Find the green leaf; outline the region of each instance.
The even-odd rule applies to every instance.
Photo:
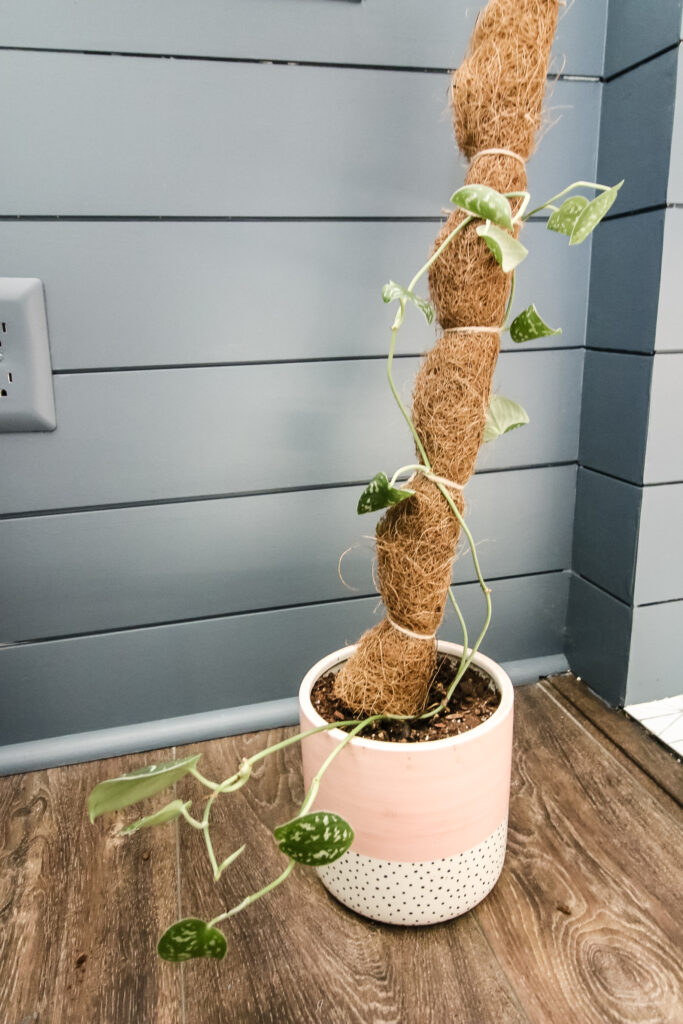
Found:
[[[589,200],[585,196],[578,195],[571,197],[564,201],[560,208],[552,213],[547,223],[547,229],[564,234],[570,236],[577,219],[583,211],[589,204]]]
[[[623,184],[623,180],[615,186],[603,192],[587,205],[574,224],[571,234],[569,244],[573,245],[580,244],[594,229],[607,213],[615,201],[619,190]]]
[[[149,765],[119,777],[101,782],[91,792],[88,801],[88,808],[91,823],[103,813],[121,809],[144,799],[168,787],[188,773],[197,763],[201,756],[199,754],[172,761]]]
[[[494,395],[490,400],[483,437],[483,441],[486,443],[511,430],[529,423],[528,414],[520,405],[509,399],[499,395]]]
[[[543,337],[562,334],[562,328],[554,329],[546,324],[537,312],[536,307],[532,304],[515,318],[510,327],[510,333],[512,340],[516,343],[521,343]]]
[[[187,810],[191,805],[191,801],[174,800],[156,812],[150,815],[137,820],[120,830],[119,835],[129,835],[141,829],[161,825],[176,819],[181,816],[183,808]]]
[[[350,847],[354,837],[354,833],[350,825],[343,819],[334,813],[326,811],[318,811],[301,816],[275,828],[274,835],[280,846],[280,850],[292,859],[302,864],[320,866],[330,864],[341,857]]]
[[[421,298],[411,291],[392,281],[390,281],[382,287],[382,296],[385,303],[402,299],[406,302],[412,302],[424,315],[428,323],[432,324],[434,317],[434,310],[430,303],[426,300]]]
[[[506,274],[511,271],[528,255],[528,250],[510,234],[493,224],[487,224],[477,227],[476,232],[486,243],[493,253],[495,258]]]
[[[391,487],[388,478],[381,472],[375,475],[363,492],[358,502],[357,513],[361,514],[382,509],[397,504],[413,495],[415,491]]]
[[[456,191],[451,198],[452,203],[471,214],[494,223],[508,229],[512,230],[512,214],[510,204],[506,197],[490,187],[478,184],[464,186]]]
[[[227,943],[223,933],[199,919],[187,918],[175,923],[167,929],[160,939],[157,947],[160,957],[169,962],[180,962],[194,958],[208,958],[221,959],[226,955]]]

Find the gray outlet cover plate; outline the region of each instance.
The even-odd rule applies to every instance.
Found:
[[[0,432],[51,431],[56,428],[56,418],[43,283],[38,278],[0,278]]]

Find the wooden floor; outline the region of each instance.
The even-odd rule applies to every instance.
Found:
[[[117,839],[111,818],[89,825],[85,810],[87,793],[98,780],[159,758],[157,752],[0,779],[0,1024],[194,1024],[320,1022],[327,1024],[524,1024],[620,1024],[683,1021],[683,979],[681,969],[681,765],[623,713],[608,710],[571,677],[562,676],[518,690],[509,846],[503,876],[486,901],[461,919],[424,929],[380,926],[353,915],[328,895],[309,871],[299,867],[286,885],[233,919],[226,930],[229,946],[225,960],[166,964],[155,958],[157,935],[179,915],[210,918],[280,872],[282,859],[271,840],[270,829],[290,816],[302,794],[297,748],[261,762],[250,785],[219,806],[221,826],[213,829],[220,857],[247,840],[249,851],[231,867],[216,888],[211,882],[200,835],[189,827],[172,825]],[[204,773],[221,779],[231,773],[242,755],[257,751],[279,733],[255,734],[202,744]],[[178,795],[194,788],[183,779]]]

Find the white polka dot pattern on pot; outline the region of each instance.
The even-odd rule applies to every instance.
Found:
[[[426,925],[448,920],[465,913],[481,902],[492,889],[500,875],[505,855],[507,832],[507,817],[486,840],[471,849],[454,856],[433,861],[411,862],[388,861],[359,854],[350,850],[338,860],[317,870],[324,885],[339,901],[359,914],[384,923],[403,925]]]

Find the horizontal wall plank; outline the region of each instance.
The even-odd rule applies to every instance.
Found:
[[[9,520],[0,522],[0,642],[11,642],[324,601],[352,596],[338,576],[337,561],[347,548],[342,570],[345,581],[360,594],[373,594],[372,565],[374,546],[371,541],[377,516],[358,517],[355,509],[359,488],[344,488]],[[483,574],[491,578],[565,569],[569,566],[576,469],[568,466],[476,476],[468,489],[468,521],[477,543]],[[462,544],[454,575],[455,582],[476,580],[466,545]]]
[[[409,434],[387,387],[383,360],[68,374],[54,377],[58,428],[51,434],[6,434],[0,447],[0,510],[5,513],[247,492],[369,480],[379,469],[392,470],[413,460]],[[523,403],[532,424],[484,447],[479,464],[480,470],[575,461],[577,452],[582,349],[502,353],[494,387]],[[408,401],[418,359],[397,359],[395,381]]]
[[[651,412],[650,387],[653,359],[647,356],[593,351],[589,349],[586,353],[583,384],[581,416],[580,463],[588,467],[636,483],[643,483],[648,416]]]
[[[435,215],[447,201],[461,175],[447,111],[449,79],[444,75],[352,69],[182,61],[7,51],[0,53],[0,121],[3,125],[3,159],[0,163],[0,190],[4,214],[303,216],[374,216]],[[550,196],[567,181],[593,176],[596,159],[600,83],[557,81],[549,107],[560,108],[560,121],[545,136],[539,154],[530,161],[530,183],[536,194]]]
[[[643,494],[638,545],[638,554],[636,571],[635,604],[642,604],[683,599],[683,547],[680,538],[683,521],[683,483],[644,488]]]
[[[671,249],[667,258],[672,268],[665,270],[662,246],[665,234],[669,233],[669,213],[679,211],[668,211],[666,215],[667,228],[665,233],[665,210],[656,211],[603,222],[593,236],[590,276],[590,298],[588,315],[587,343],[590,347],[651,353],[664,337],[676,336],[679,345],[678,331],[671,331],[670,317],[665,317],[660,296],[660,273],[676,273],[677,254]]]
[[[47,299],[52,362],[55,369],[140,366],[386,354],[392,313],[381,300],[381,287],[387,279],[408,282],[428,255],[439,224],[417,222],[249,222],[8,222],[0,222],[0,247],[3,252],[3,273],[9,276],[34,276],[43,280]],[[569,347],[584,344],[591,243],[572,249],[541,223],[528,223],[523,235],[530,254],[518,273],[515,311],[537,302],[548,322],[564,331],[550,343]],[[420,315],[411,315],[401,339],[402,351],[421,352],[433,343],[434,331]],[[546,347],[550,340],[541,338],[525,347]],[[506,333],[502,339],[504,347],[515,347]]]
[[[121,52],[212,55],[230,57],[398,65],[424,67],[455,67],[461,61],[480,4],[463,0],[434,0],[416,5],[413,0],[373,0],[359,4],[302,0],[204,0],[199,17],[194,0],[147,0],[142,6],[135,0],[121,0],[113,7],[84,0],[33,0],[29,9],[23,0],[4,0],[0,20],[4,46],[32,46]],[[564,72],[599,75],[602,71],[607,0],[576,0],[560,19],[555,44],[556,66],[564,56]]]
[[[645,483],[683,482],[683,420],[681,416],[681,396],[683,392],[683,353],[657,353],[653,361],[649,417],[647,425],[647,444],[645,460]]]
[[[375,597],[273,612],[267,612],[37,644],[0,648],[3,712],[0,722],[0,744],[20,742],[295,696],[305,671],[323,655],[353,641],[377,619]],[[495,613],[484,651],[500,662],[556,655],[561,649],[567,602],[568,574],[556,573],[497,582],[493,594]],[[481,591],[476,583],[459,585],[456,596],[474,632],[483,618]],[[458,625],[450,615],[442,632],[444,638],[459,639]]]
[[[633,704],[679,695],[681,691],[681,665],[683,661],[683,600],[634,608],[630,656],[626,694],[626,703]]]
[[[577,573],[624,601],[631,602],[633,597],[638,543],[642,488],[580,467],[578,475],[573,558],[572,566]]]
[[[665,215],[663,245],[661,260],[661,272],[657,318],[656,349],[661,351],[683,350],[683,340],[681,336],[680,313],[680,287],[683,276],[683,209],[668,209]]]
[[[658,0],[645,8],[641,0],[612,0],[607,23],[604,72],[606,76],[615,74],[647,58],[676,43],[679,38],[681,23],[681,0]]]
[[[581,677],[592,690],[613,706],[623,707],[629,663],[629,650],[633,609],[625,603],[618,600],[576,574],[572,573],[570,582],[568,611],[566,628],[567,632],[565,649],[572,671]]]
[[[667,197],[677,66],[677,53],[671,51],[605,84],[602,103],[598,181],[609,185],[626,179],[614,209],[617,213],[666,203]],[[637,146],[634,142],[633,125],[638,124]]]

